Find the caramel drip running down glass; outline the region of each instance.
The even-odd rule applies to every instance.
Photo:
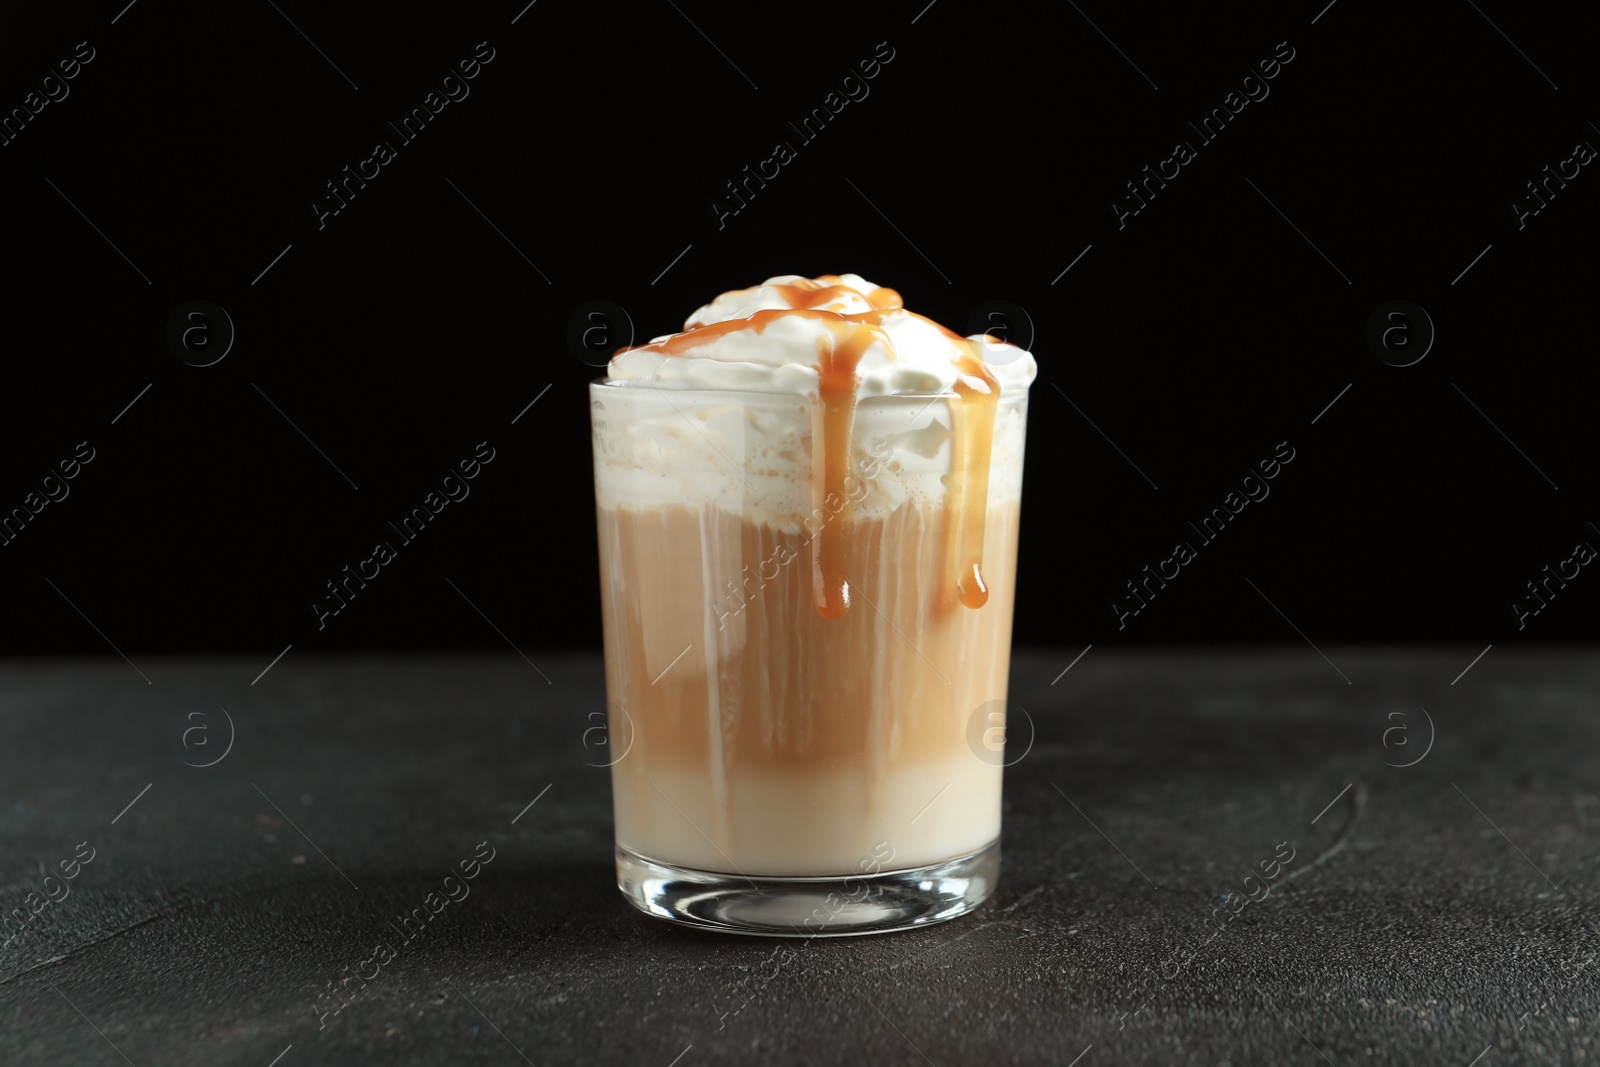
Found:
[[[610,736],[619,758],[612,766],[619,889],[642,912],[702,928],[778,936],[838,936],[907,928],[960,916],[986,899],[998,878],[1002,764],[995,747],[1007,686],[1027,394],[1036,367],[1030,354],[986,336],[963,338],[903,308],[898,294],[846,274],[815,279],[787,276],[723,295],[691,316],[684,331],[616,354],[591,396]]]

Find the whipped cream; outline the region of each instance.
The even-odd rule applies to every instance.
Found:
[[[858,397],[949,393],[965,375],[960,364],[964,356],[977,356],[998,384],[1002,395],[1026,390],[1038,371],[1032,354],[983,334],[964,338],[904,308],[898,293],[851,274],[808,279],[797,275],[774,276],[758,287],[725,292],[687,318],[684,332],[654,338],[650,344],[619,351],[610,362],[607,376],[613,385],[645,385],[668,389],[693,389],[816,395],[823,354],[831,350],[839,321],[870,322],[875,336],[856,364]]]
[[[903,308],[899,294],[850,274],[809,279],[793,275],[775,277],[756,287],[724,293],[689,316],[685,330],[615,354],[606,379],[591,386],[597,502],[601,508],[683,506],[739,515],[749,521],[796,533],[826,498],[822,458],[830,446],[849,449],[848,469],[863,483],[849,513],[860,519],[886,518],[905,506],[936,510],[961,504],[952,492],[968,468],[959,446],[958,415],[979,397],[993,397],[985,498],[974,505],[993,507],[1020,500],[1028,386],[1037,374],[1031,354],[982,334],[967,339]],[[826,392],[841,389],[837,373],[824,382],[824,360],[845,350],[854,361],[849,440],[828,445]]]
[[[793,292],[797,290],[806,293],[801,306],[843,314],[863,313],[881,307],[903,307],[899,294],[893,290],[877,286],[854,273],[810,279],[795,275],[777,276],[756,287],[726,292],[691,315],[685,322],[686,331],[726,320],[747,318],[759,311],[795,307]],[[875,304],[868,294],[873,294],[879,302]]]

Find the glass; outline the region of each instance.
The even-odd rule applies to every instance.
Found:
[[[855,410],[844,498],[824,494],[810,471],[818,416],[804,395],[670,390],[600,380],[590,385],[608,700],[619,889],[642,912],[702,928],[778,936],[838,936],[907,928],[964,915],[988,897],[998,879],[1003,737],[1027,393],[1001,396],[996,414],[982,523],[982,573],[989,595],[980,608],[964,606],[961,574],[972,539],[951,501],[975,480],[962,461],[964,410],[957,395],[862,397]],[[851,604],[842,618],[824,618],[822,545],[831,541],[842,560]]]

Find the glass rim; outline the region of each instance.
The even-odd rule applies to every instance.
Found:
[[[814,399],[814,394],[750,389],[731,389],[704,387],[664,389],[650,382],[634,379],[613,380],[607,377],[598,377],[589,380],[589,387],[643,391],[647,386],[656,393],[669,396],[675,394],[706,396],[785,398],[808,400]],[[952,389],[934,392],[921,392],[889,393],[865,395],[857,394],[857,403],[884,400],[909,400],[962,399],[960,394]],[[1002,403],[1028,397],[1031,383],[1014,392],[1002,388],[998,400]]]

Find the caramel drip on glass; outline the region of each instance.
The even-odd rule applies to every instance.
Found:
[[[994,425],[999,395],[998,383],[979,356],[977,344],[963,341],[961,354],[957,358],[958,375],[954,388],[959,398],[952,411],[955,427],[950,498],[958,514],[959,533],[957,594],[961,603],[970,610],[982,607],[990,595],[982,573],[985,527],[988,510],[988,488]]]
[[[850,602],[845,553],[849,504],[845,483],[850,467],[852,432],[858,382],[857,366],[864,352],[875,341],[889,342],[875,326],[848,320],[856,317],[835,316],[837,321],[830,324],[830,335],[819,347],[819,397],[822,407],[820,455],[813,455],[813,471],[821,473],[820,493],[825,519],[814,542],[813,566],[817,609],[824,618],[841,619],[849,612]]]
[[[724,336],[749,329],[760,335],[770,323],[787,316],[804,316],[826,324],[829,334],[819,342],[817,371],[821,422],[814,433],[813,483],[826,517],[814,541],[813,568],[816,607],[823,618],[842,619],[851,607],[846,573],[846,528],[850,499],[846,492],[861,357],[876,340],[893,349],[879,327],[892,315],[916,315],[903,309],[898,292],[883,287],[866,296],[875,310],[845,315],[813,307],[846,290],[833,275],[778,287],[792,307],[759,311],[744,319],[731,319],[699,327],[637,348],[670,356],[679,355]],[[958,601],[971,610],[984,606],[990,593],[982,573],[992,441],[1000,391],[998,383],[981,358],[981,346],[918,314],[951,340],[957,377],[954,387],[952,465],[948,496],[958,572],[955,584]]]

